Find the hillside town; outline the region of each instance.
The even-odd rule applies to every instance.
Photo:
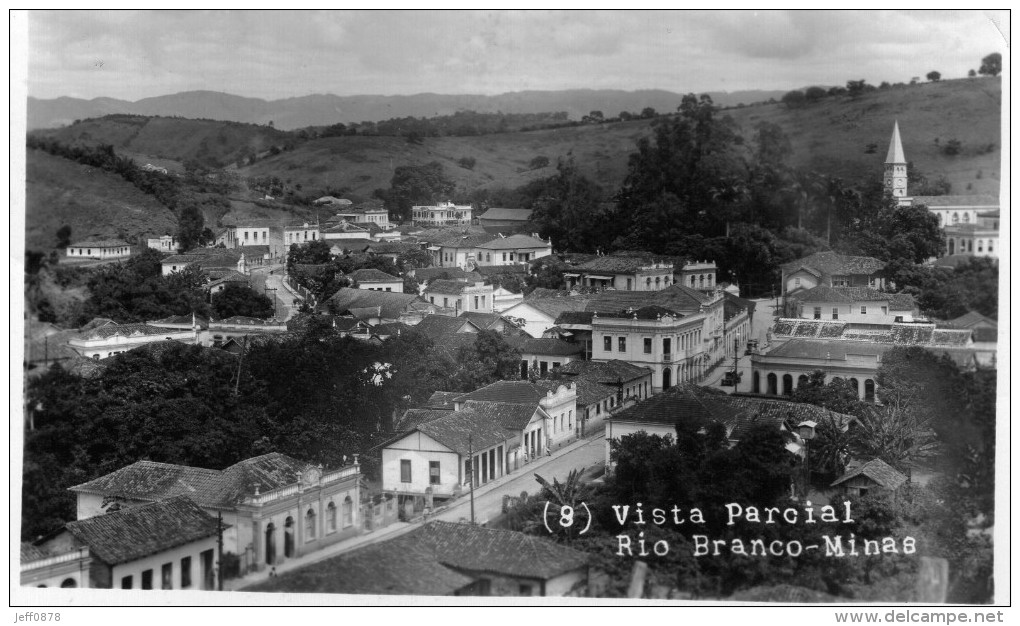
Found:
[[[1001,55],[993,53],[967,79],[872,85],[861,79],[740,106],[718,106],[708,94],[683,94],[672,111],[588,115],[479,113],[286,130],[230,121],[179,161],[118,137],[216,121],[118,113],[28,132],[28,204],[43,202],[46,168],[91,178],[103,209],[88,220],[27,218],[33,238],[44,229],[57,245],[26,247],[24,353],[19,583],[21,588],[230,592],[230,602],[289,593],[419,596],[622,598],[698,602],[990,604],[996,596],[996,436],[998,351],[1000,229],[999,172],[979,170],[965,188],[935,167],[918,168],[913,151],[938,164],[961,150],[917,123],[907,108],[867,104],[977,91],[1000,98]],[[582,153],[518,158],[502,185],[462,183],[486,156],[460,145],[460,160],[405,156],[449,136],[496,143],[511,135],[560,131],[606,133],[618,125],[631,135],[617,175],[594,176]],[[867,133],[846,112],[826,118],[864,147],[860,166],[794,163],[797,132],[787,132],[810,107],[863,110],[881,134]],[[389,145],[390,187],[365,191],[300,176],[327,171],[345,143]],[[773,116],[743,129],[729,115],[747,107]],[[984,141],[969,156],[983,159],[1000,148]],[[349,162],[382,162],[361,153]]]

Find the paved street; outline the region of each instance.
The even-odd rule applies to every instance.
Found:
[[[751,371],[751,357],[745,354],[746,344],[739,346],[737,370],[742,374],[737,387],[725,387],[720,384],[725,373],[733,368],[733,355],[731,350],[726,359],[709,373],[702,385],[718,388],[729,393],[736,391],[743,392],[752,392]],[[776,300],[771,298],[753,300],[756,306],[751,328],[751,338],[759,340],[759,350],[764,349],[766,345],[766,331],[773,325]]]
[[[275,318],[285,321],[297,313],[297,306],[292,305],[296,295],[284,284],[283,275],[283,265],[276,266],[252,268],[250,275],[252,287],[256,292],[262,293],[273,299],[275,308]]]

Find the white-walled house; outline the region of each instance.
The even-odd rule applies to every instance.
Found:
[[[229,527],[224,533],[224,551],[238,555],[243,573],[262,569],[319,549],[360,533],[360,468],[358,464],[329,469],[314,466],[277,452],[241,461],[221,471],[145,461],[138,462],[70,489],[77,495],[77,517],[82,520],[104,515],[111,506],[132,507],[185,495],[210,515],[220,514]]]
[[[118,239],[112,240],[89,240],[73,243],[66,248],[66,255],[68,259],[89,259],[102,260],[128,258],[131,254],[131,249],[128,243]]]
[[[807,319],[844,321],[857,324],[888,324],[912,321],[917,309],[913,297],[908,294],[890,294],[866,287],[817,287],[791,295],[788,300],[788,309],[798,317]]]
[[[104,589],[176,590],[183,589],[216,590],[215,556],[218,531],[217,519],[203,510],[185,495],[112,511],[105,514],[68,523],[60,530],[38,542],[40,549],[69,558],[81,569],[79,585],[61,584],[66,587],[75,586]],[[23,580],[22,584],[45,587],[36,580]]]
[[[429,498],[447,499],[465,493],[472,479],[477,487],[502,476],[507,472],[506,454],[516,435],[505,430],[485,411],[465,408],[419,425],[413,430],[388,443],[382,450],[382,473],[383,491],[397,493],[398,499],[419,498],[428,502]],[[469,462],[475,458],[474,473]]]
[[[478,245],[473,260],[480,266],[501,266],[525,264],[540,258],[551,256],[552,252],[552,245],[551,240],[543,240],[536,235],[530,235],[517,234],[506,237],[501,234],[495,238]]]
[[[289,251],[291,245],[296,244],[300,245],[315,241],[320,238],[320,231],[318,225],[312,225],[306,222],[299,224],[293,224],[284,228],[283,233],[283,242]]]
[[[453,226],[470,225],[472,221],[472,215],[473,209],[471,205],[456,205],[451,202],[441,202],[435,205],[412,206],[412,224],[419,226]]]
[[[164,235],[158,238],[147,238],[147,247],[153,249],[166,253],[171,254],[176,251],[178,243],[174,237],[170,235]]]
[[[365,268],[356,270],[350,274],[350,278],[354,280],[358,289],[399,293],[403,293],[403,279],[373,268]]]
[[[148,344],[165,341],[177,341],[187,344],[196,344],[199,340],[199,329],[196,324],[189,328],[170,328],[144,324],[119,324],[108,320],[101,325],[82,330],[68,341],[69,347],[81,356],[98,360]]]
[[[541,380],[536,382],[522,381],[499,381],[458,397],[454,401],[455,411],[474,402],[505,404],[515,404],[538,409],[528,421],[514,422],[509,426],[521,432],[522,448],[529,458],[543,454],[553,447],[557,447],[575,438],[574,427],[576,419],[576,389],[574,384],[568,381]]]
[[[470,283],[466,281],[438,279],[430,282],[424,290],[422,295],[428,302],[444,309],[452,309],[451,314],[457,316],[464,312],[472,312],[491,313],[493,301],[493,287],[482,282],[476,282]]]
[[[817,253],[782,265],[782,287],[784,296],[798,291],[811,289],[817,286],[836,287],[869,287],[882,290],[886,282],[878,273],[885,267],[885,263],[872,257],[848,256],[829,251]]]

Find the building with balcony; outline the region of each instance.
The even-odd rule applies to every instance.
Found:
[[[472,225],[473,208],[469,205],[456,205],[451,202],[442,202],[435,205],[412,206],[412,223],[417,226],[431,226],[435,227]]]

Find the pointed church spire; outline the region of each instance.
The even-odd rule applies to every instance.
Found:
[[[894,123],[894,128],[885,164],[904,164],[907,162],[904,156],[897,119]]]

